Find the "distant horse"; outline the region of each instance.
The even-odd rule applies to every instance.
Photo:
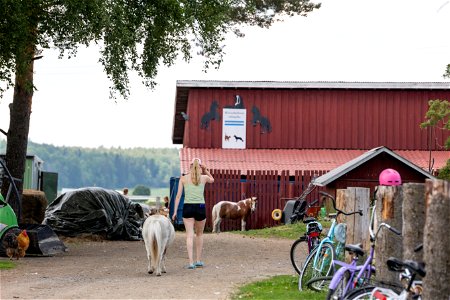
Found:
[[[156,271],[156,276],[161,276],[161,273],[166,273],[165,263],[166,251],[175,238],[175,232],[174,227],[168,217],[159,214],[155,214],[148,217],[143,224],[143,237],[147,254],[148,262],[148,273],[151,274]]]
[[[202,129],[206,129],[208,128],[211,121],[214,120],[219,120],[220,118],[220,116],[218,111],[219,105],[217,101],[213,101],[211,104],[210,109],[211,110],[207,112],[202,116],[201,120],[201,124],[200,128]]]
[[[256,207],[257,197],[250,197],[252,198],[245,199],[238,202],[221,201],[214,205],[212,212],[213,228],[213,232],[220,233],[220,226],[222,219],[226,218],[235,220],[236,219],[241,219],[241,230],[245,231],[246,224],[246,220],[251,213],[255,211]]]

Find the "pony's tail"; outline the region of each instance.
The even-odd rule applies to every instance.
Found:
[[[219,215],[220,210],[220,206],[217,204],[213,206],[212,215],[213,232],[216,232],[216,224],[215,224],[217,219]]]
[[[151,230],[150,242],[152,249],[151,253],[152,257],[152,267],[156,270],[159,263],[159,258],[162,253],[161,249],[162,243],[161,238],[161,234],[162,228],[161,230],[161,225],[159,222],[155,222],[151,225],[153,226],[153,230]]]

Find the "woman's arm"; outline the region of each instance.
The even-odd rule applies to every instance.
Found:
[[[206,182],[211,183],[215,182],[213,177],[209,171],[209,170],[206,166],[202,166],[203,170],[203,173],[206,179]]]
[[[179,204],[183,190],[184,181],[182,175],[179,180],[178,189],[174,205],[174,211],[172,215],[172,219],[175,220],[177,215],[177,212]]]

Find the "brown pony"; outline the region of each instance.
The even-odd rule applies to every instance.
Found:
[[[213,228],[213,232],[220,233],[220,226],[222,218],[235,219],[241,219],[241,230],[245,231],[247,217],[256,210],[256,197],[250,197],[252,198],[245,199],[238,202],[237,203],[228,201],[221,201],[214,205],[212,212]]]

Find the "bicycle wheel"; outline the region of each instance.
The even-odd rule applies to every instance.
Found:
[[[326,290],[329,288],[329,285],[333,277],[331,276],[325,276],[323,277],[317,277],[310,280],[306,283],[306,286],[310,289],[317,291],[321,291]]]
[[[340,300],[344,299],[344,294],[345,288],[348,282],[350,273],[347,270],[343,275],[335,289],[329,289],[326,300]]]
[[[307,282],[314,278],[319,277],[328,276],[332,274],[333,270],[333,264],[332,262],[335,256],[334,249],[331,243],[324,243],[313,249],[306,259],[305,264],[302,269],[299,280],[299,290],[301,290],[305,287]],[[317,252],[317,260],[315,261],[316,254]]]
[[[372,292],[375,287],[373,286],[363,286],[365,287],[358,288],[353,290],[345,296],[345,300],[353,299],[357,299],[361,300],[366,299],[373,299],[373,297],[371,297]]]
[[[292,244],[290,251],[290,256],[291,262],[297,274],[301,274],[302,264],[305,260],[305,254],[307,257],[308,251],[308,245],[307,241],[305,237],[302,237],[298,239]]]

